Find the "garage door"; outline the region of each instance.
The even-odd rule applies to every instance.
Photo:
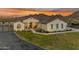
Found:
[[[13,25],[8,22],[0,22],[0,32],[2,32],[13,31]]]

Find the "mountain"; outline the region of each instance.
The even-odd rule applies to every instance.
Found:
[[[79,21],[79,11],[74,12],[72,15],[68,16],[71,18],[78,19]]]

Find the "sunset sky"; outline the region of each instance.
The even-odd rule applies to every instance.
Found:
[[[50,15],[48,16],[52,15],[56,15],[60,14],[64,16],[67,16],[72,14],[73,12],[79,10],[76,8],[77,9],[71,8],[62,8],[64,9],[60,8],[0,8],[0,16],[21,16],[33,14],[41,14]]]

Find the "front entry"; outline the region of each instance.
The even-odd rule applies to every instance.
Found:
[[[31,22],[23,24],[25,25],[25,29],[36,29],[38,27],[38,23],[36,22]]]
[[[31,21],[29,24],[29,28],[32,28],[33,27],[33,23]]]
[[[14,25],[10,24],[10,22],[0,22],[0,32],[8,32],[13,31],[13,26]]]

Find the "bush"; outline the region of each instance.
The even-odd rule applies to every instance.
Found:
[[[72,29],[68,29],[65,31],[72,31]]]
[[[38,29],[35,31],[39,32],[44,33],[49,33],[49,32],[42,29]]]

